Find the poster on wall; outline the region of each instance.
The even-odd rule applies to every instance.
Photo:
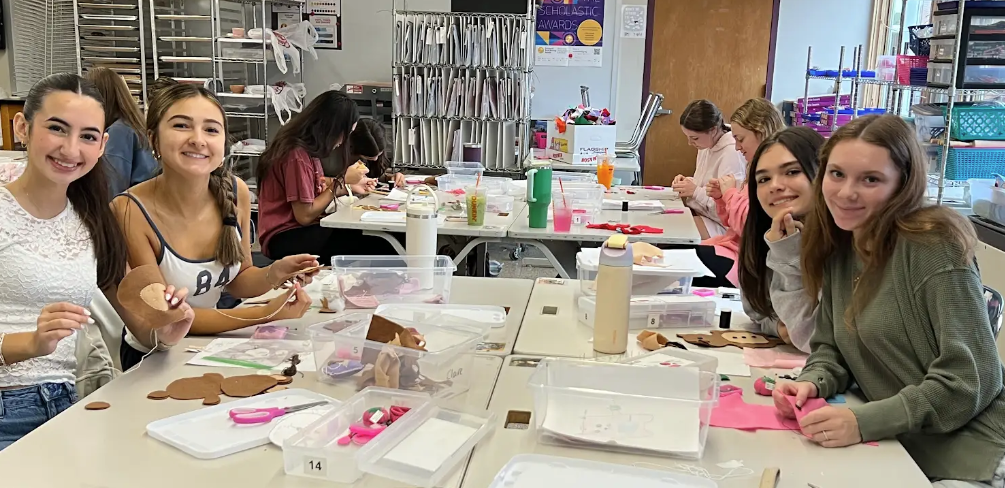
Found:
[[[341,0],[308,0],[307,5],[308,19],[319,35],[319,39],[315,45],[315,49],[342,50],[341,33]]]
[[[275,30],[293,26],[298,24],[302,21],[307,19],[306,15],[301,16],[300,9],[294,5],[274,4],[272,7],[272,23],[271,28]]]
[[[535,41],[535,63],[539,66],[565,66],[602,67],[605,0],[544,0],[538,10]]]

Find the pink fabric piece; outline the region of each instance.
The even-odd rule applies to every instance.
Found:
[[[727,276],[730,282],[739,287],[737,264],[742,232],[747,217],[749,206],[749,195],[743,186],[741,189],[733,188],[726,191],[721,198],[715,200],[717,214],[723,226],[726,230],[725,234],[705,240],[700,244],[715,246],[716,255],[734,260],[734,264]]]
[[[779,351],[774,348],[766,349],[744,348],[743,352],[745,363],[751,367],[764,368],[792,369],[805,367],[805,365],[808,355],[800,353],[792,353]]]
[[[719,403],[712,411],[710,422],[710,426],[746,430],[785,430],[800,431],[798,420],[810,412],[828,405],[824,399],[809,399],[801,410],[796,410],[797,419],[789,419],[782,417],[773,405],[746,404],[741,395],[734,392],[720,396]],[[794,396],[790,401],[794,401]]]

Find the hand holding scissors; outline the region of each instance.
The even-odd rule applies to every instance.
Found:
[[[291,413],[304,410],[311,408],[328,404],[330,402],[324,401],[310,403],[289,407],[249,408],[236,408],[229,411],[229,416],[235,423],[244,425],[249,424],[254,424],[267,423],[276,418]]]

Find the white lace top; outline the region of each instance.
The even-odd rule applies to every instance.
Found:
[[[88,307],[92,296],[96,291],[96,260],[88,230],[69,204],[63,212],[49,220],[37,219],[24,210],[7,189],[0,186],[0,333],[34,332],[40,311],[47,303],[66,302]],[[10,366],[0,368],[0,387],[33,385],[48,382],[64,382],[72,384],[75,380],[76,362],[75,347],[78,333],[60,341],[53,354],[16,363]]]

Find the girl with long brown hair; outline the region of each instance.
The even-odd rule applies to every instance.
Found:
[[[236,298],[252,298],[266,293],[317,264],[315,255],[294,255],[261,269],[252,265],[250,191],[245,183],[231,174],[223,165],[226,148],[226,119],[223,109],[214,95],[202,87],[180,84],[159,90],[150,104],[147,120],[149,138],[162,168],[161,174],[115,198],[112,204],[128,246],[130,266],[158,265],[169,288],[169,295],[176,289],[186,289],[195,315],[191,328],[192,334],[211,335],[274,320],[302,317],[310,304],[310,299],[297,282],[295,300],[288,302],[285,293],[266,305],[230,309],[225,316],[214,309],[224,290]],[[160,345],[147,338],[126,335],[121,354],[124,369],[138,363],[145,351]],[[119,307],[124,322],[128,324],[140,319]]]
[[[782,414],[795,419],[793,408],[785,397],[794,395],[797,408],[810,397],[828,398],[857,382],[867,403],[849,408],[827,406],[804,415],[800,423],[803,433],[826,448],[896,437],[935,486],[1003,486],[1005,479],[1005,399],[1003,373],[974,255],[975,233],[969,222],[950,208],[926,205],[927,163],[913,130],[899,117],[888,115],[858,118],[836,131],[821,152],[821,167],[814,182],[816,203],[805,228],[802,244],[803,281],[810,299],[819,301],[819,317],[811,342],[812,352],[797,382],[781,383],[774,390],[775,404]]]
[[[110,195],[114,196],[131,187],[155,176],[157,169],[157,164],[145,133],[145,126],[142,113],[123,78],[112,70],[98,67],[89,69],[87,77],[97,88],[104,100],[105,119],[108,126],[106,130],[109,137],[104,156],[111,170],[109,176]]]
[[[97,291],[113,288],[125,274],[126,248],[108,205],[107,184],[101,157],[107,140],[101,95],[91,83],[72,73],[57,73],[41,79],[28,91],[23,111],[14,116],[13,131],[26,144],[27,166],[20,178],[0,188],[0,293],[0,413],[0,450],[6,447],[70,406],[77,398],[75,387],[77,364],[75,352],[77,341],[89,339],[83,331],[92,320],[88,308]]]

